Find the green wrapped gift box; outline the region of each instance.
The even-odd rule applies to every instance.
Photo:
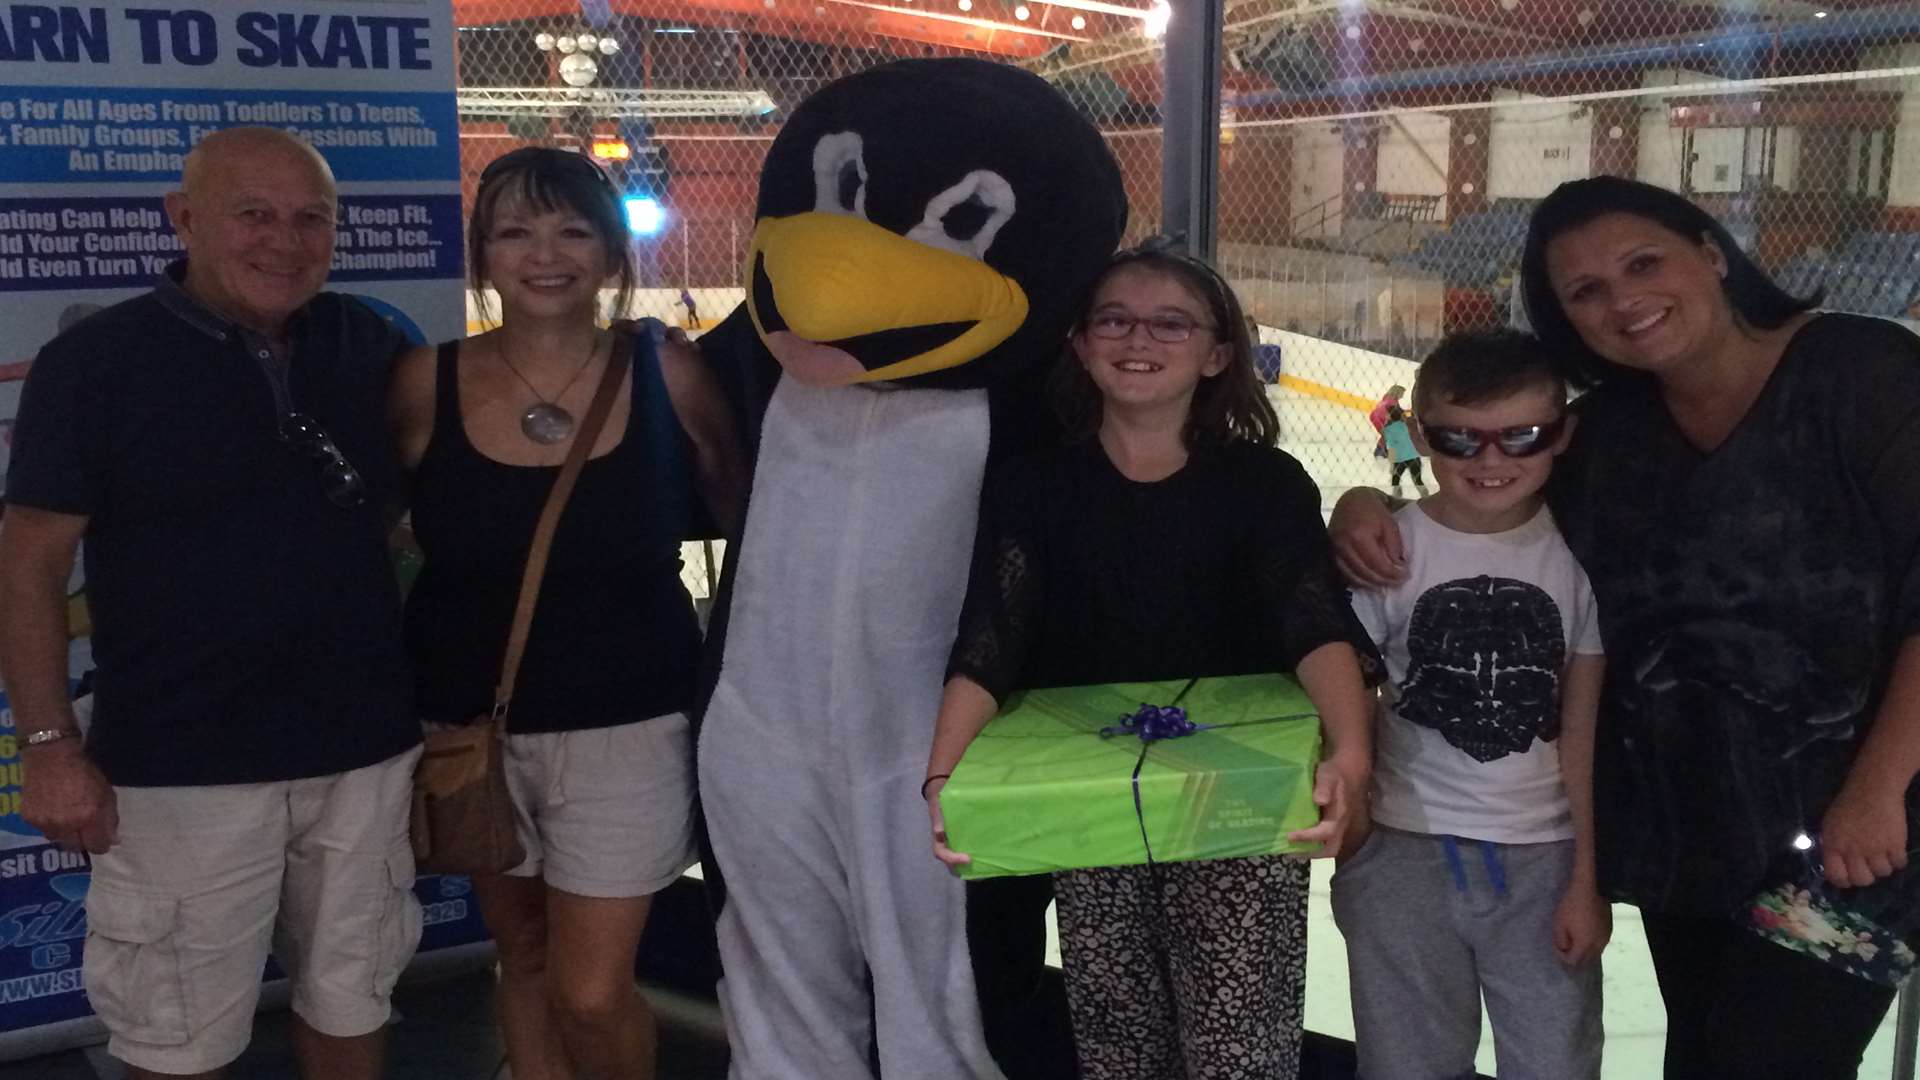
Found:
[[[999,715],[976,737],[939,796],[951,847],[972,857],[960,875],[971,879],[1149,862],[1172,862],[1316,850],[1320,845],[1289,842],[1286,834],[1315,825],[1320,818],[1312,797],[1312,772],[1321,748],[1319,719],[1297,681],[1282,675],[1254,675],[1036,690],[1011,695]],[[1144,705],[1181,705],[1192,722],[1209,729],[1147,743],[1128,733],[1101,735]],[[1136,810],[1134,775],[1137,765],[1139,798]]]

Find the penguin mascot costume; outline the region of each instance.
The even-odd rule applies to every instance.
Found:
[[[919,59],[894,62],[829,84],[794,109],[765,159],[747,265],[747,302],[698,344],[744,413],[755,468],[742,538],[732,548],[713,619],[697,759],[710,865],[726,882],[717,923],[734,1080],[851,1080],[869,1076],[872,1049],[887,1080],[999,1078],[983,1039],[968,951],[964,886],[932,857],[928,814],[919,792],[972,557],[980,493],[988,457],[1050,438],[1043,375],[1061,354],[1078,304],[1121,239],[1127,209],[1118,168],[1096,129],[1042,79],[1019,69],[972,59]]]

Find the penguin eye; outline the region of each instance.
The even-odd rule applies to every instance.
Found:
[[[865,202],[868,174],[863,158],[863,139],[857,132],[840,132],[823,136],[816,144],[813,156],[816,201],[815,211],[866,218]]]
[[[989,170],[976,170],[930,199],[920,223],[907,232],[907,237],[917,242],[983,260],[998,232],[1015,213],[1016,200],[1013,188],[1002,176]]]
[[[864,178],[861,176],[858,162],[848,161],[841,166],[837,182],[838,205],[845,208],[851,208],[859,202]]]
[[[983,229],[993,214],[993,209],[977,198],[971,197],[948,211],[941,221],[946,235],[959,240],[971,240]]]

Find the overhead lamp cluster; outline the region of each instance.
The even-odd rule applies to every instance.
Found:
[[[534,38],[535,46],[542,51],[557,51],[563,54],[589,54],[596,51],[609,57],[620,50],[620,43],[610,36],[596,35],[589,31],[582,31],[576,34],[558,36],[547,32],[537,33]]]
[[[620,50],[620,43],[610,35],[596,34],[588,29],[576,32],[557,35],[543,31],[534,35],[533,43],[541,52],[558,52],[562,58],[558,65],[558,75],[570,87],[581,88],[590,85],[599,74],[599,64],[594,54],[610,57]]]

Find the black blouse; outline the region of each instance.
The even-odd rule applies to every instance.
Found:
[[[1684,439],[1651,379],[1616,379],[1580,401],[1581,424],[1549,490],[1556,516],[1594,586],[1609,663],[1596,755],[1595,793],[1600,884],[1607,895],[1657,911],[1701,917],[1736,913],[1762,889],[1811,873],[1811,859],[1791,846],[1798,833],[1815,836],[1880,706],[1898,648],[1920,630],[1920,415],[1920,339],[1892,322],[1846,315],[1822,315],[1797,332],[1754,406],[1719,447],[1704,454]],[[1841,903],[1913,942],[1920,927],[1920,858],[1910,868],[1869,887],[1839,894]],[[1920,846],[1920,802],[1909,789],[1909,846]]]
[[[633,336],[630,414],[623,437],[613,449],[586,461],[554,535],[507,723],[511,734],[548,733],[612,726],[687,709],[694,693],[701,633],[681,575],[680,544],[693,517],[692,445],[677,419],[652,340],[643,332]],[[457,724],[488,713],[536,524],[561,467],[508,465],[482,455],[467,438],[458,393],[458,342],[448,342],[439,352],[434,430],[416,473],[412,523],[426,561],[406,604],[406,641],[414,669],[417,706],[423,720]]]
[[[1278,450],[1245,443],[1194,450],[1184,468],[1159,482],[1137,482],[1122,476],[1096,441],[1010,460],[990,475],[983,496],[977,555],[949,673],[966,675],[1001,700],[1013,689],[1290,671],[1302,657],[1329,641],[1347,641],[1371,653],[1332,560],[1315,485],[1295,459]]]

